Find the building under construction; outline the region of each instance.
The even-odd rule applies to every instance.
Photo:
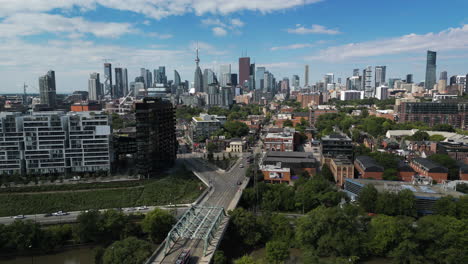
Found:
[[[142,102],[136,103],[136,130],[137,152],[137,162],[136,160],[137,170],[139,175],[146,178],[153,177],[163,169],[173,165],[176,158],[177,145],[175,130],[175,115],[173,106],[169,101],[165,101],[159,98],[154,98],[146,97]]]

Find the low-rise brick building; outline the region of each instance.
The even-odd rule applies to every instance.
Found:
[[[404,181],[409,182],[413,180],[413,175],[414,177],[416,173],[415,171],[408,163],[404,161],[400,161],[398,164],[398,173],[397,175],[400,180]]]
[[[359,156],[355,158],[354,164],[356,169],[358,173],[358,177],[360,178],[369,179],[377,179],[381,180],[383,175],[384,168],[377,163],[374,159],[368,156]]]
[[[430,177],[439,183],[441,183],[447,180],[448,176],[448,169],[445,167],[429,159],[421,158],[415,158],[410,162],[410,166],[415,170],[415,172],[423,176]]]
[[[282,151],[280,152],[289,151],[295,151],[300,142],[299,136],[294,129],[290,128],[285,128],[282,132],[274,133],[275,132],[268,133],[264,140],[264,147],[266,151]]]

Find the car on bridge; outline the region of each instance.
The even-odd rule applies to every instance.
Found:
[[[175,264],[188,264],[190,259],[190,249],[184,249],[180,254],[175,262]]]
[[[18,215],[13,217],[15,219],[23,219],[27,218],[23,215]]]

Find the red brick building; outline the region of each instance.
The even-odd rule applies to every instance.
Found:
[[[421,175],[423,176],[430,177],[434,180],[440,183],[447,180],[448,176],[448,169],[445,167],[435,162],[428,159],[422,158],[415,158],[410,162],[410,166],[414,169],[416,173]]]
[[[381,180],[383,175],[384,168],[377,163],[374,159],[368,156],[357,156],[354,162],[354,165],[358,173],[358,177],[360,178],[369,179],[369,178]]]
[[[429,126],[433,126],[439,124],[449,124],[456,128],[468,129],[468,102],[454,101],[449,101],[447,100],[442,102],[405,102],[400,104],[397,108],[398,122],[404,123],[409,122],[422,122]]]
[[[301,103],[301,107],[303,108],[307,108],[310,106],[315,106],[323,104],[323,95],[319,92],[315,93],[298,93],[297,96],[297,101]]]
[[[398,165],[398,173],[397,175],[400,180],[408,182],[411,182],[413,178],[416,174],[415,170],[407,163],[404,161],[400,161]]]

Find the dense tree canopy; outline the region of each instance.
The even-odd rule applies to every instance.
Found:
[[[167,234],[175,223],[176,221],[174,217],[167,211],[157,208],[152,211],[146,214],[145,218],[143,219],[142,226],[143,231],[149,234],[150,239],[155,243],[159,243],[164,240]]]
[[[152,251],[152,247],[150,243],[133,237],[130,237],[123,240],[115,242],[106,249],[103,256],[103,264],[140,264],[145,262],[147,258],[151,255]]]

